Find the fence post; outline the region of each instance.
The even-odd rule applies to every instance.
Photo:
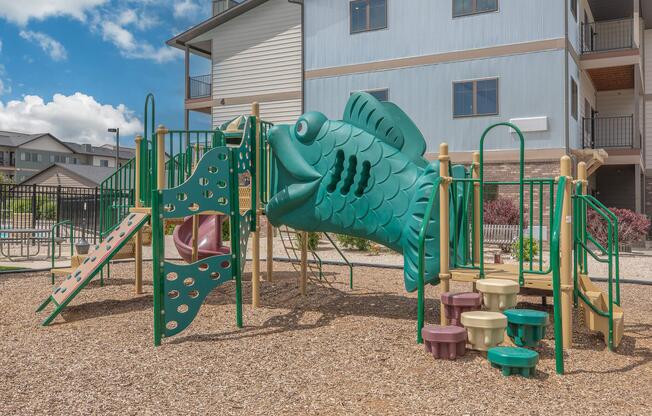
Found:
[[[31,228],[36,228],[36,217],[37,213],[36,206],[36,184],[33,184],[32,187],[31,208],[32,213],[31,224]]]
[[[449,164],[450,160],[447,143],[441,143],[439,155],[440,169],[440,176],[442,179],[439,192],[440,200],[440,207],[439,211],[440,215],[440,269],[439,278],[441,282],[441,292],[449,292],[450,277],[451,277],[449,269],[450,263],[450,221],[449,198],[449,184],[451,179],[449,176]],[[446,326],[448,322],[443,306],[440,310],[441,325]]]
[[[251,208],[255,228],[253,233],[252,252],[252,305],[255,309],[260,306],[260,245],[259,222],[259,199],[255,193],[259,191],[261,183],[260,180],[260,150],[259,146],[260,130],[260,108],[258,102],[252,103],[251,112],[255,120],[255,137],[252,138],[252,148],[255,149],[255,158],[252,162],[255,176],[254,179],[255,183],[252,184],[252,202],[254,203]]]

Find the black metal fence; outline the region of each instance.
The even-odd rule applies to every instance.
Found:
[[[54,186],[22,185],[0,184],[0,231],[10,229],[29,229],[48,230],[57,223],[68,220],[72,223],[75,238],[85,237],[89,241],[96,242],[98,237],[99,201],[99,190],[95,188],[85,188]]]
[[[637,144],[634,139],[634,129],[633,116],[583,118],[583,148],[634,148]]]
[[[631,48],[633,47],[633,18],[593,22],[595,23],[583,23],[581,29],[581,43],[582,53],[589,53]]]
[[[202,75],[202,76],[189,77],[189,98],[197,98],[210,97],[212,92],[211,93],[211,88],[212,84],[211,75]]]

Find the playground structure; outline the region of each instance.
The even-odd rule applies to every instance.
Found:
[[[305,296],[309,268],[306,231],[340,232],[376,241],[405,254],[404,280],[407,291],[418,291],[417,342],[423,342],[425,285],[441,285],[441,292],[450,292],[450,281],[469,282],[478,287],[496,280],[510,282],[516,293],[553,294],[556,371],[564,373],[563,350],[572,346],[572,306],[583,307],[589,329],[601,332],[610,350],[617,347],[623,334],[623,312],[620,306],[617,218],[586,191],[586,164],[577,164],[577,180],[572,179],[571,158],[561,157],[559,177],[525,178],[524,139],[518,127],[504,122],[490,127],[484,133],[471,167],[451,164],[446,143],[440,145],[438,160],[430,162],[424,158],[425,140],[409,117],[392,103],[381,103],[364,92],[351,95],[342,121],[331,121],[319,113],[305,113],[294,126],[274,126],[260,119],[258,104],[252,105],[252,113],[214,131],[170,131],[161,126],[154,128],[153,96],[147,96],[144,137],[136,137],[137,155],[102,186],[102,202],[112,209],[102,211],[103,240],[39,308],[40,312],[52,301],[56,308],[43,324],[48,325],[87,283],[101,271],[133,235],[134,239],[136,293],[142,293],[142,226],[151,221],[153,248],[154,320],[154,344],[180,333],[191,324],[206,296],[214,289],[233,280],[235,287],[237,327],[242,327],[242,278],[248,243],[252,239],[252,306],[260,306],[260,216],[267,215],[267,259],[272,259],[272,226],[289,226],[301,231],[299,291]],[[520,237],[549,243],[548,258],[534,256],[532,245],[519,244],[518,264],[486,264],[482,234],[484,190],[487,184],[518,187]],[[517,181],[490,181],[485,178],[484,153],[486,137],[496,127],[512,128],[520,140],[520,169]],[[202,258],[198,234],[204,218],[228,217],[231,237],[230,251]],[[165,224],[189,224],[191,239],[182,239],[191,250],[190,263],[180,265],[164,259]],[[588,255],[609,265],[607,294],[591,282],[588,270]],[[586,230],[587,209],[595,210],[608,224],[608,242],[599,242]],[[267,261],[266,280],[273,281],[273,261]],[[441,325],[448,325],[447,308],[441,308]],[[166,162],[165,145],[169,146]]]

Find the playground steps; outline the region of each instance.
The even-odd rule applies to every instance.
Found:
[[[149,219],[149,215],[133,213],[129,215],[99,244],[92,247],[88,255],[75,270],[66,277],[59,287],[55,288],[51,295],[38,307],[37,312],[42,311],[49,303],[53,303],[56,307],[55,309],[43,323],[44,326],[49,324],[67,305],[92,279],[123,247],[131,238]]]
[[[581,274],[579,281],[581,290],[596,308],[608,314],[608,296],[601,288],[591,281],[588,275]],[[584,313],[585,322],[589,330],[602,333],[606,345],[608,345],[609,333],[609,318],[601,316],[584,303],[580,297],[580,305]],[[621,342],[624,330],[624,311],[619,305],[613,304],[613,347],[616,348]]]
[[[485,264],[484,270],[486,279],[502,279],[518,281],[518,264]],[[552,291],[552,281],[551,274],[545,275],[531,275],[525,274],[525,283],[522,289],[534,289],[548,291]],[[469,269],[451,269],[451,278],[453,281],[468,282],[473,282],[479,279],[479,270]]]

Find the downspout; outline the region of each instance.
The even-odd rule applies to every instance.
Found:
[[[298,4],[301,8],[301,98],[301,113],[305,113],[305,33],[304,29],[305,25],[304,3],[303,0],[288,0],[289,3]]]
[[[569,48],[569,27],[568,23],[569,17],[569,0],[565,0],[564,3],[565,7],[564,16],[564,30],[565,32],[564,37],[565,41],[564,46],[564,107],[565,116],[564,114],[565,132],[565,154],[570,155],[570,135],[569,94],[570,96],[569,87],[570,85],[569,80],[569,64],[568,60]]]

